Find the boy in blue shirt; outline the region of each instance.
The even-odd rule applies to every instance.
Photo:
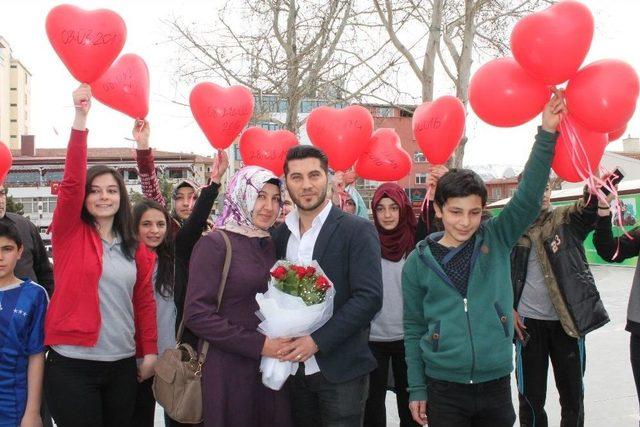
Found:
[[[44,320],[48,300],[46,292],[41,286],[29,280],[18,279],[14,274],[14,268],[23,251],[22,241],[18,231],[14,225],[0,223],[0,427],[41,427],[40,409],[44,366]]]

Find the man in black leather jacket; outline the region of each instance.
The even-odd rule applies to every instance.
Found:
[[[586,191],[582,199],[572,204],[551,209],[550,202],[551,190],[549,186],[543,198],[543,208],[538,218],[521,238],[512,252],[511,258],[515,324],[518,340],[516,344],[516,370],[519,393],[519,417],[521,426],[547,427],[547,416],[544,410],[549,359],[553,365],[555,380],[560,397],[562,426],[584,426],[583,389],[582,381],[585,367],[584,336],[589,332],[603,326],[609,319],[598,292],[584,254],[583,241],[594,228],[597,218],[597,198]]]

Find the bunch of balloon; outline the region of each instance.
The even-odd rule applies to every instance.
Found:
[[[46,20],[46,32],[52,46],[73,77],[80,82],[91,84],[93,96],[104,104],[137,119],[143,119],[147,116],[149,108],[149,71],[144,61],[140,56],[133,54],[124,55],[116,61],[125,43],[127,32],[124,20],[115,12],[105,9],[88,11],[72,5],[60,5],[53,8],[48,14]]]
[[[566,88],[566,100],[569,116],[564,117],[560,126],[561,137],[556,149],[553,168],[561,178],[573,182],[584,180],[592,181],[604,151],[602,140],[609,141],[620,137],[634,112],[640,90],[639,78],[633,68],[623,61],[611,59],[596,61],[580,69],[589,51],[594,33],[594,19],[589,9],[578,1],[566,0],[557,3],[539,12],[528,15],[517,22],[512,32],[510,41],[513,58],[502,58],[487,63],[476,72],[470,81],[469,98],[472,108],[482,120],[495,126],[517,126],[530,120],[541,112],[550,95],[549,86],[562,84],[568,81]]]

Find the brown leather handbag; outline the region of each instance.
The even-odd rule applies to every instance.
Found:
[[[181,320],[176,339],[178,343],[175,348],[167,349],[158,359],[155,366],[155,375],[153,383],[153,393],[156,400],[164,409],[170,418],[178,422],[188,424],[197,424],[203,421],[201,378],[202,367],[205,361],[209,346],[208,342],[204,341],[200,355],[188,344],[180,342],[184,328],[184,320]],[[226,248],[226,255],[217,299],[218,303],[216,311],[219,311],[228,275],[232,253],[231,245],[228,237],[224,231],[216,230],[224,237]]]

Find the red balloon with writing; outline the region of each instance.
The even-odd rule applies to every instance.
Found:
[[[123,47],[126,39],[126,26],[122,18],[111,10],[103,9],[88,11],[72,5],[60,5],[53,8],[46,17],[46,29],[47,35],[55,51],[74,78],[83,83],[91,83],[101,76],[116,59]]]
[[[292,147],[298,145],[298,141],[295,134],[287,130],[269,131],[259,127],[251,127],[242,133],[239,144],[240,154],[245,165],[256,165],[272,171],[276,175],[281,177],[284,173],[284,164],[287,152]]]
[[[432,102],[423,103],[415,110],[412,121],[413,134],[424,155],[431,164],[444,164],[451,156],[464,134],[465,124],[465,110],[461,101],[453,96],[443,96]]]
[[[346,171],[354,164],[367,147],[374,127],[373,119],[369,110],[361,106],[350,106],[340,110],[324,106],[313,109],[308,117],[306,127],[307,133],[312,143],[324,151],[328,157],[330,167],[337,171]]]
[[[393,128],[379,128],[372,135],[368,146],[358,160],[355,167],[356,174],[362,178],[377,181],[396,181],[401,179],[410,173],[412,163],[410,155],[402,148],[400,138]]]
[[[143,119],[147,116],[149,108],[149,73],[146,63],[140,56],[133,54],[126,54],[121,57],[97,80],[91,84],[92,95],[102,103],[135,119]]]
[[[217,149],[225,149],[231,145],[234,140],[248,123],[253,113],[254,99],[250,91],[242,86],[233,86],[226,88],[208,82],[197,84],[191,91],[189,102],[194,117],[212,146]]]

